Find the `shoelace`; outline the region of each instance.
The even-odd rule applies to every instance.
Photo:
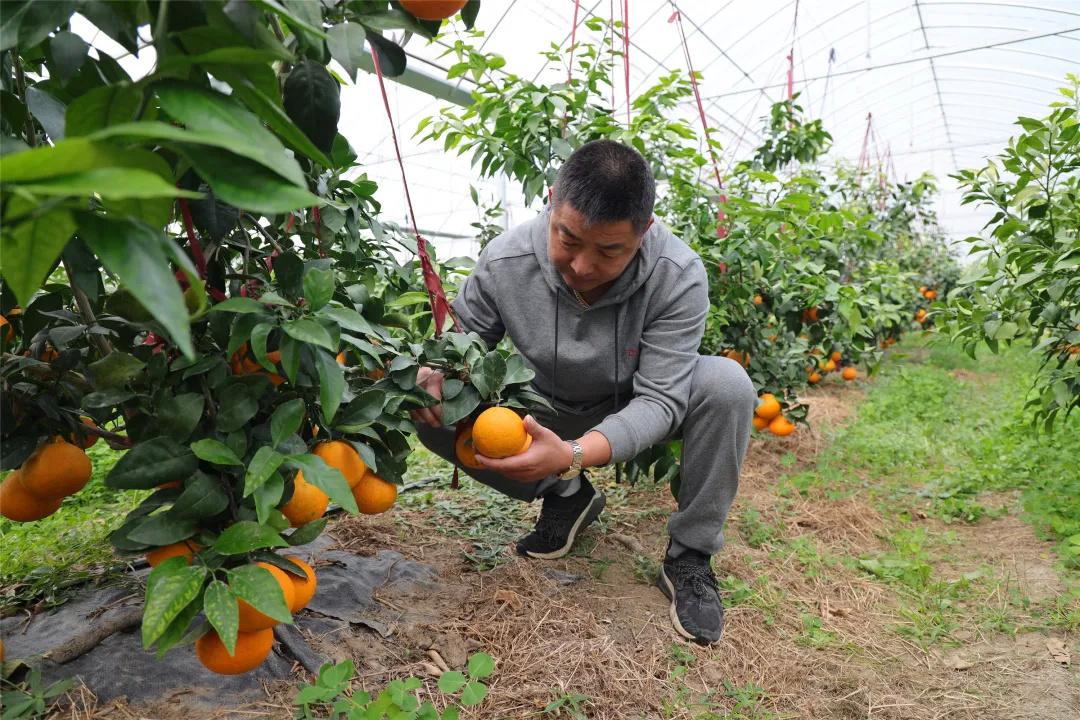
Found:
[[[710,566],[700,564],[687,560],[680,560],[675,562],[672,569],[675,576],[675,585],[680,588],[690,585],[697,596],[703,596],[709,591],[718,592],[718,582]]]

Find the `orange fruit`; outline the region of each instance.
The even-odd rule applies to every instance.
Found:
[[[795,429],[795,425],[782,415],[779,415],[770,422],[768,428],[771,433],[778,436],[786,436],[792,433]]]
[[[836,363],[840,363],[842,358],[840,351],[833,351],[830,356],[831,360]]]
[[[342,352],[337,353],[336,360],[339,365],[346,366],[346,354],[343,350]]]
[[[926,299],[932,301],[936,299],[937,295],[936,290],[928,289],[923,295]]]
[[[814,323],[819,321],[819,311],[817,307],[811,307],[811,308],[804,310],[802,318],[804,323]]]
[[[763,298],[760,294],[756,294],[753,298],[753,304],[759,306],[763,304]]]
[[[86,485],[92,474],[92,462],[82,449],[59,438],[54,438],[54,441],[41,445],[23,465],[21,481],[27,491],[43,499],[56,500],[76,493]]]
[[[94,445],[99,440],[99,436],[87,433],[83,433],[83,439],[80,441],[77,433],[74,432],[67,436],[67,441],[85,450]],[[91,418],[84,416],[80,416],[80,421],[85,425],[89,427],[97,427]]]
[[[290,573],[285,573],[293,583],[294,595],[293,602],[289,605],[291,613],[295,613],[306,606],[314,596],[317,586],[317,579],[313,568],[303,560],[295,556],[285,556],[285,558],[301,568],[305,576],[303,579]]]
[[[404,9],[416,18],[424,20],[441,20],[449,18],[458,13],[466,4],[468,0],[401,0],[401,4]]]
[[[178,488],[182,487],[180,481],[168,481],[157,486],[157,489],[169,489]]]
[[[769,421],[755,414],[752,419],[752,423],[754,428],[759,431],[765,430],[769,426]]]
[[[197,544],[189,540],[186,540],[157,548],[147,553],[146,560],[151,567],[155,567],[159,564],[173,557],[181,556],[186,557],[187,565],[191,564],[194,553],[200,549]]]
[[[239,628],[241,632],[248,632],[270,628],[280,622],[260,612],[242,599],[238,599],[239,613]],[[295,600],[294,585],[288,574],[277,567],[264,562],[257,562],[257,566],[265,569],[273,575],[283,595],[286,606],[291,608]]]
[[[822,377],[819,372],[812,372],[808,377],[808,382],[811,384],[816,384],[821,381]]]
[[[918,291],[920,295],[924,295],[928,289],[928,287],[924,285],[919,287]]]
[[[830,359],[820,364],[820,368],[826,372],[826,373],[831,372],[836,370],[837,366],[836,362]]]
[[[846,381],[852,381],[856,379],[858,375],[856,367],[848,366],[843,369],[842,374],[842,378]]]
[[[755,410],[757,416],[770,421],[781,414],[781,405],[771,393],[764,393],[761,398]]]
[[[322,442],[316,445],[312,451],[313,454],[323,459],[326,464],[340,471],[351,488],[355,486],[363,476],[367,469],[366,464],[352,445],[347,442],[336,440]]]
[[[365,376],[373,380],[377,381],[383,379],[385,376],[385,371],[380,368],[376,368],[366,373]]]
[[[0,514],[10,520],[18,522],[28,522],[38,520],[52,514],[61,506],[62,498],[51,500],[43,499],[28,492],[21,480],[21,470],[15,470],[6,477],[0,485]]]
[[[7,342],[12,342],[15,337],[15,332],[13,327],[7,319],[7,318],[0,313],[0,327],[2,330],[3,339]]]
[[[467,468],[481,470],[486,468],[476,460],[476,453],[472,438],[472,428],[470,425],[460,434],[455,442],[455,454],[459,462]]]
[[[295,479],[293,494],[289,501],[279,509],[290,522],[291,526],[295,528],[322,517],[325,513],[329,504],[329,497],[324,491],[303,479],[303,472],[298,472]]]
[[[230,655],[216,632],[212,629],[198,639],[195,644],[196,655],[201,663],[208,669],[218,674],[233,675],[245,673],[257,667],[267,658],[272,648],[274,638],[272,629],[267,628],[251,632],[238,632],[234,655]]]
[[[474,423],[472,429],[472,439],[477,454],[492,458],[505,458],[524,452],[531,445],[532,437],[526,432],[523,420],[511,409],[504,407],[492,407],[481,413]]]
[[[397,485],[386,481],[373,473],[368,471],[357,485],[351,490],[361,513],[368,514],[378,514],[384,512],[394,505],[398,492]]]

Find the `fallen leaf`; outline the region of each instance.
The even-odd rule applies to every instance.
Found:
[[[512,590],[504,589],[500,589],[495,592],[494,597],[494,601],[505,603],[515,610],[520,609],[523,605],[523,600],[519,594]]]
[[[956,655],[949,658],[944,661],[945,666],[955,670],[961,671],[969,669],[975,666],[976,661],[968,657],[961,655]]]
[[[1070,665],[1070,654],[1063,640],[1056,638],[1048,638],[1045,644],[1053,660],[1064,665]]]

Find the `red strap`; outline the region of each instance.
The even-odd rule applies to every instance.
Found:
[[[578,25],[578,21],[580,6],[580,0],[575,0],[575,5],[574,9],[573,22],[571,34],[571,44],[568,71],[567,82],[569,84],[572,78],[574,53],[576,46],[576,33]]]
[[[200,244],[197,239],[194,231],[193,222],[189,207],[186,198],[180,198],[179,203],[186,232],[199,276],[205,280],[207,272],[207,263]]]
[[[417,227],[416,218],[406,177],[403,161],[381,70],[377,51],[372,47],[372,58],[380,89],[384,106],[389,122],[394,146],[401,174],[413,231],[417,242],[417,252],[420,259],[423,279],[428,295],[435,323],[434,333],[436,337],[441,336],[443,326],[447,317],[452,318],[454,330],[460,332],[462,327],[453,312],[447,299],[439,277],[434,269],[428,253],[425,239],[420,235]]]
[[[787,92],[789,100],[793,99],[793,84],[794,62],[794,48],[792,47],[788,56],[787,57],[788,62],[787,81]]]
[[[723,183],[719,167],[719,161],[714,147],[711,141],[710,130],[690,53],[680,12],[676,9],[669,18],[668,23],[676,23],[682,46],[698,111],[711,161],[713,165],[714,174],[720,193],[720,203],[726,203],[728,198],[723,192]],[[717,238],[724,239],[728,233],[725,223],[726,215],[721,208],[717,214]]]
[[[629,6],[629,0],[624,0],[623,7],[623,36],[624,56],[623,60],[626,98],[627,108],[627,125],[629,126],[631,119],[630,66],[629,58],[630,54]]]

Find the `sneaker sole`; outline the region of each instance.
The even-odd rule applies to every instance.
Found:
[[[666,575],[662,563],[658,577],[657,584],[664,594],[670,600],[669,609],[669,617],[674,628],[681,636],[688,640],[701,644],[706,644],[685,629],[679,620],[675,600],[675,592],[672,584]]]
[[[536,559],[558,559],[568,554],[580,530],[592,522],[600,515],[606,504],[606,497],[598,491],[590,504],[583,510],[572,527],[564,546],[551,552],[543,553],[531,551],[524,551],[526,556]]]

